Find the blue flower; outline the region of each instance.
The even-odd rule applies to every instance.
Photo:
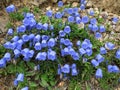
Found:
[[[39,42],[41,38],[40,35],[37,35],[35,36],[33,41],[35,42],[33,43],[38,42]]]
[[[76,69],[76,64],[74,62],[71,66],[72,69]]]
[[[83,41],[81,45],[81,46],[83,49],[87,49],[89,44],[85,41]]]
[[[69,49],[67,47],[65,48],[62,50],[61,49],[62,56],[69,55]]]
[[[102,78],[103,77],[102,70],[99,68],[98,68],[95,74],[95,77],[98,78]]]
[[[25,42],[28,42],[29,40],[29,36],[25,34],[22,36],[22,40]]]
[[[90,23],[93,24],[97,24],[97,22],[96,18],[92,18],[91,20],[90,18]]]
[[[4,68],[6,65],[6,60],[4,58],[0,60],[0,68]]]
[[[63,6],[63,2],[61,1],[58,2],[58,7],[62,7]]]
[[[54,61],[56,58],[56,52],[51,50],[47,52],[49,53],[46,55],[48,55],[48,59]]]
[[[29,50],[28,54],[29,58],[32,58],[35,52],[33,51],[35,50]]]
[[[68,16],[68,22],[74,22],[74,19],[76,19],[72,16]]]
[[[118,17],[114,17],[112,20],[112,22],[116,24],[119,20],[119,18]]]
[[[50,38],[48,42],[48,47],[54,47],[55,46],[55,42],[56,43],[54,38]]]
[[[75,54],[75,50],[71,47],[72,48],[67,47],[69,48],[69,53],[71,56]]]
[[[22,90],[29,90],[29,88],[27,86],[21,89]]]
[[[36,51],[37,50],[41,50],[41,46],[40,42],[37,42],[34,47]]]
[[[115,48],[115,44],[111,43],[112,42],[109,42],[105,43],[105,48],[110,49],[108,50],[113,50]]]
[[[17,28],[17,33],[24,33],[26,30],[26,26],[22,25],[18,27]]]
[[[54,30],[54,26],[52,25],[50,25],[49,28],[49,30]]]
[[[24,80],[24,75],[25,74],[22,73],[18,74],[18,75],[16,79],[18,81],[23,82]]]
[[[89,17],[87,16],[83,16],[81,21],[85,24],[89,22]]]
[[[120,72],[120,68],[119,70],[118,66],[114,65],[112,67],[112,72],[115,73],[119,73]]]
[[[11,41],[15,42],[19,40],[19,36],[15,36],[11,39]]]
[[[64,41],[64,45],[69,46],[71,42],[70,41],[69,39],[65,39]]]
[[[68,34],[72,31],[71,30],[70,26],[65,26],[64,31],[64,32]]]
[[[39,52],[36,57],[36,60],[39,60],[42,61],[40,60],[45,61],[46,60],[47,54],[46,52]]]
[[[25,18],[30,19],[30,18],[34,18],[35,16],[34,17],[33,13],[29,13],[29,12],[25,14]]]
[[[77,41],[76,45],[79,46],[81,45],[81,41]]]
[[[10,44],[10,49],[13,50],[17,47],[17,42],[14,42]]]
[[[73,8],[68,8],[67,11],[68,14],[73,14]]]
[[[43,27],[42,22],[41,24],[40,22],[36,24],[36,28],[37,30],[41,30]]]
[[[35,35],[33,34],[29,34],[29,36],[28,36],[30,41],[34,39]]]
[[[83,55],[87,52],[82,48],[80,48],[79,51],[80,55]]]
[[[7,35],[8,34],[9,35],[13,35],[13,33],[14,33],[12,28],[8,29]]]
[[[92,31],[94,32],[98,31],[99,28],[98,27],[95,23],[92,27]]]
[[[76,23],[79,24],[81,23],[81,18],[80,17],[76,17]]]
[[[46,40],[47,41],[50,37],[46,35],[42,35],[42,40]]]
[[[21,54],[20,50],[16,49],[14,51],[15,58],[19,57]]]
[[[98,32],[95,33],[95,38],[98,39],[100,39],[102,36],[102,34]]]
[[[78,13],[78,10],[80,10],[76,7],[73,8],[73,13]]]
[[[60,44],[64,44],[64,40],[66,40],[64,38],[60,38]]]
[[[108,65],[107,68],[109,73],[110,71],[110,73],[113,72],[113,66],[112,65]]]
[[[81,3],[80,10],[85,10],[85,6],[86,5],[82,4]]]
[[[97,53],[96,58],[98,61],[100,63],[104,61],[104,57],[100,54],[98,54]]]
[[[41,45],[42,48],[47,47],[47,41],[46,40],[42,40]]]
[[[120,50],[119,48],[116,52],[115,57],[118,59],[120,59]]]
[[[62,37],[63,37],[67,34],[62,30],[59,31],[59,36]]]
[[[80,3],[83,4],[84,4],[86,0],[80,0]]]
[[[76,13],[74,13],[75,18],[76,17],[80,17],[80,15],[77,11]]]
[[[89,15],[93,16],[95,14],[93,10],[90,10]]]
[[[101,33],[106,31],[106,27],[105,29],[104,25],[100,25],[99,31],[101,32]]]
[[[86,54],[89,56],[91,56],[93,52],[92,49],[88,48],[87,50],[86,48]]]
[[[15,79],[13,83],[15,87],[16,86],[18,85],[18,81]]]
[[[46,31],[47,29],[48,31],[48,26],[50,26],[46,23],[44,24],[43,25],[42,29]]]
[[[89,30],[92,30],[93,26],[92,24],[89,24],[88,27]]]
[[[53,12],[51,11],[53,10],[49,10],[46,12],[46,16],[51,17],[52,17]]]
[[[30,57],[28,56],[29,50],[28,48],[24,48],[21,52],[21,54],[25,57]]]
[[[74,52],[74,54],[72,54],[72,58],[75,60],[79,60],[79,58],[80,58],[78,53]]]
[[[4,57],[3,57],[5,61],[10,61],[11,59],[11,54],[7,52],[8,53],[5,53]]]
[[[12,42],[7,42],[3,45],[6,49],[10,49],[11,43]]]
[[[71,75],[74,76],[78,75],[78,71],[75,69],[77,68],[73,69],[72,67]]]
[[[11,6],[6,7],[6,11],[7,13],[11,13],[15,11],[15,6],[13,5],[9,5]]]
[[[61,12],[57,12],[55,15],[55,18],[59,19],[62,18],[62,13]]]
[[[94,59],[92,59],[91,62],[94,67],[97,67],[99,64],[99,62]]]
[[[101,47],[100,50],[100,54],[106,54],[107,52],[107,50],[103,47]]]
[[[65,64],[62,68],[61,66],[61,71],[64,73],[70,73],[70,66],[67,64]]]

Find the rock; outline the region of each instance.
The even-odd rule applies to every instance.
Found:
[[[120,26],[117,26],[115,29],[116,32],[120,32]]]
[[[78,24],[78,26],[81,30],[82,29],[85,27],[84,23],[80,22],[82,23]]]
[[[87,3],[86,8],[90,8],[93,7],[92,1],[89,0]]]
[[[51,8],[51,6],[49,6],[45,9],[48,10],[52,9]]]
[[[79,3],[77,2],[73,2],[72,7],[77,7]]]

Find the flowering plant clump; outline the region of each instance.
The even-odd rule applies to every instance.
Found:
[[[6,47],[6,52],[4,55],[0,60],[0,68],[7,68],[8,64],[7,63],[13,62],[17,65],[18,62],[23,64],[24,69],[26,69],[24,66],[23,62],[25,62],[27,66],[31,68],[33,66],[34,70],[43,72],[49,71],[45,69],[47,68],[45,67],[50,68],[48,63],[50,62],[55,69],[56,75],[63,75],[63,77],[78,76],[80,75],[82,77],[82,73],[87,74],[87,72],[90,74],[90,73],[89,69],[94,68],[95,72],[91,72],[91,76],[92,75],[94,74],[97,79],[100,78],[104,78],[104,74],[105,70],[109,73],[119,73],[120,71],[119,67],[117,65],[110,63],[113,61],[109,61],[106,65],[105,63],[109,60],[106,60],[107,55],[110,51],[115,50],[115,44],[111,42],[107,42],[104,44],[99,41],[102,37],[102,33],[105,33],[106,29],[106,27],[102,24],[98,24],[97,18],[95,17],[95,13],[92,9],[88,14],[88,15],[81,16],[82,11],[84,11],[87,2],[85,0],[81,0],[80,7],[67,8],[63,8],[63,10],[54,13],[52,10],[48,10],[45,15],[46,15],[47,21],[43,23],[41,17],[41,21],[36,20],[34,14],[30,12],[26,13],[24,11],[24,18],[22,21],[22,25],[18,26],[16,29],[12,28],[12,27],[8,29],[7,35],[8,35],[7,39],[8,39],[3,45],[5,49]],[[20,90],[26,90],[30,89],[31,90],[31,87],[27,87],[30,85],[36,86],[37,87],[38,85],[31,83],[28,85],[25,77],[29,76],[28,72],[16,70],[15,72],[17,73],[16,77],[14,81],[14,85],[16,88],[20,84],[25,87]],[[11,5],[6,8],[6,10],[9,14],[14,13],[16,9],[14,5]],[[120,58],[120,49],[118,49],[114,54],[114,58],[118,60],[119,62]],[[40,84],[45,87],[48,87],[48,84],[45,84],[47,80],[42,78],[40,80],[44,83]],[[64,3],[61,1],[57,3],[60,10],[62,8]],[[113,23],[117,23],[118,19],[117,18],[113,18]],[[79,24],[83,24],[85,26],[82,28],[78,28]],[[101,68],[102,64],[105,64],[106,66],[105,68]],[[67,15],[67,20],[61,20],[66,17]],[[30,75],[34,75],[35,72],[33,71]],[[88,72],[84,69],[88,68]],[[14,66],[18,69],[20,67]],[[21,84],[21,83],[25,83],[26,84]],[[34,62],[31,64],[29,63]]]

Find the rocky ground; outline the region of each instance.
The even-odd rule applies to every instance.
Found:
[[[120,22],[117,24],[112,23],[111,20],[114,16],[118,17],[120,20],[120,0],[89,0],[87,6],[86,12],[87,12],[91,9],[94,9],[96,13],[100,14],[100,17],[105,18],[106,18],[105,24],[111,26],[108,28],[108,32],[104,33],[102,39],[100,39],[100,41],[105,42],[106,40],[113,41],[111,40],[118,42],[120,41]],[[53,0],[49,1],[52,3],[47,2],[47,0],[32,0],[29,2],[26,1],[28,0],[23,0],[25,1],[21,3],[22,0],[18,0],[13,2],[18,8],[23,7],[25,5],[32,7],[37,6],[38,6],[44,11],[51,9],[53,9],[55,12],[57,9],[54,5],[53,3],[57,2],[57,0]],[[9,22],[9,18],[8,16],[2,8],[4,8],[4,6],[2,6],[0,12],[0,43],[3,43],[4,38],[3,37],[5,36],[5,32],[7,31],[5,27],[7,26],[5,25]],[[92,90],[101,90],[97,85],[98,82],[93,79],[95,78],[92,78],[90,85],[92,88]],[[72,6],[77,6],[79,1],[80,0],[62,0],[66,3],[68,3],[72,2]],[[0,86],[3,86],[6,87],[10,85],[6,85],[6,78],[2,78],[0,81]],[[120,90],[120,86],[119,86],[114,90]],[[118,47],[120,47],[120,43],[116,43]],[[11,82],[14,80],[10,81],[9,80],[8,78],[7,78],[9,82]],[[67,87],[65,84],[64,88]],[[6,89],[2,89],[0,90],[4,90]],[[6,2],[2,3],[4,2],[1,3],[3,4]],[[101,9],[101,11],[98,10]],[[4,83],[2,82],[3,80],[4,82]],[[94,85],[95,87],[92,86]],[[10,3],[9,1],[8,3]],[[62,88],[61,90],[63,90]],[[64,90],[66,90],[65,88]],[[6,4],[5,5],[6,7]],[[11,84],[12,86],[12,83]]]

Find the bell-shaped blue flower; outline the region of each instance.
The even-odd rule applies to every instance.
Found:
[[[96,67],[100,64],[99,63],[97,60],[93,59],[92,58],[91,63],[94,67]]]
[[[0,68],[4,68],[6,65],[6,61],[3,57],[3,59],[0,59]]]
[[[85,10],[85,6],[86,5],[82,4],[81,3],[80,10]]]
[[[29,88],[27,86],[21,89],[22,90],[29,90]]]
[[[78,75],[78,72],[76,68],[72,68],[71,75],[74,76]]]
[[[41,24],[40,22],[36,24],[36,28],[37,30],[41,30],[43,27],[42,22]]]
[[[89,15],[94,16],[95,12],[92,10],[90,10]]]
[[[28,36],[30,41],[34,39],[35,35],[33,34],[29,34],[29,36]]]
[[[24,75],[25,74],[22,73],[18,74],[18,75],[16,79],[18,81],[23,82],[24,80]]]
[[[32,58],[33,57],[35,52],[33,51],[35,50],[29,50],[28,54],[29,58]]]
[[[120,50],[119,48],[116,52],[115,57],[118,59],[120,59]]]
[[[75,20],[74,16],[68,16],[68,22],[74,22]]]
[[[15,42],[19,40],[19,36],[15,36],[11,39],[11,41]]]
[[[73,8],[68,8],[67,11],[68,14],[73,14]]]
[[[119,18],[118,17],[114,17],[112,20],[112,22],[116,24],[119,20]]]
[[[50,37],[46,35],[42,35],[42,40],[46,40],[47,41]]]
[[[100,54],[106,54],[107,52],[107,50],[103,47],[101,47],[100,50]]]
[[[14,33],[12,28],[8,29],[7,35],[8,34],[9,35],[13,35],[13,33]]]
[[[84,55],[86,52],[84,48],[80,48],[79,51],[80,55]]]
[[[62,7],[63,6],[63,2],[61,1],[58,2],[58,7]]]
[[[19,57],[21,54],[20,50],[16,49],[14,51],[15,58]]]
[[[86,54],[89,56],[91,56],[93,52],[92,49],[88,48],[87,50],[86,48]]]
[[[105,25],[100,25],[99,30],[101,33],[105,32],[106,30],[107,29],[103,26]]]
[[[110,73],[113,72],[113,66],[112,65],[108,65],[107,68],[109,73],[110,71]]]
[[[77,46],[80,46],[81,45],[81,41],[78,40],[76,43]]]
[[[98,27],[95,23],[92,27],[92,31],[94,32],[98,31],[99,28]]]
[[[89,22],[89,17],[87,16],[83,16],[81,21],[85,24]]]
[[[71,42],[70,41],[69,39],[65,39],[64,41],[64,45],[69,46]]]
[[[75,60],[79,60],[80,57],[78,53],[74,52],[72,55],[72,58]]]
[[[58,66],[57,73],[59,76],[62,72],[61,71],[61,67],[59,63]]]
[[[13,83],[15,87],[18,85],[18,81],[15,79]]]
[[[44,24],[43,25],[42,29],[46,31],[48,30],[48,26],[50,26],[46,23]]]
[[[98,39],[102,38],[102,34],[98,32],[95,33],[95,38]]]
[[[113,50],[115,48],[115,44],[112,43],[112,42],[109,42],[105,43],[105,48],[107,48],[109,50]]]
[[[81,23],[81,18],[80,17],[76,17],[76,23],[79,24]]]
[[[35,36],[33,42],[34,40],[34,44],[36,42],[40,42],[41,37],[39,36],[41,35],[37,35]]]
[[[59,36],[62,37],[63,37],[67,34],[62,30],[59,31]]]
[[[100,63],[104,61],[104,57],[100,54],[98,54],[97,53],[96,58],[98,61]]]
[[[70,26],[65,26],[64,31],[64,32],[68,34],[72,31],[71,30]]]
[[[12,3],[12,5],[8,5],[10,6],[6,7],[6,11],[7,13],[11,13],[15,11],[15,7]]]
[[[10,49],[11,43],[12,42],[7,42],[3,45],[6,49]]]
[[[46,12],[46,16],[51,17],[52,17],[53,12],[51,11],[53,10],[49,10]]]
[[[46,40],[42,40],[41,45],[42,49],[43,48],[47,47],[47,41]]]
[[[36,51],[37,50],[41,50],[41,46],[40,42],[37,42],[34,47]]]
[[[25,33],[22,37],[22,39],[24,42],[28,42],[29,40],[29,36],[26,34]]]
[[[95,77],[98,78],[102,78],[103,77],[102,70],[103,69],[98,68],[95,74]]]
[[[48,47],[54,47],[55,45],[55,39],[54,38],[50,38],[48,42]]]
[[[47,53],[45,52],[39,52],[36,57],[36,60],[45,61],[47,56]]]
[[[67,64],[65,64],[62,68],[61,66],[61,71],[64,73],[70,73],[70,66]]]
[[[55,15],[55,18],[59,19],[62,18],[62,13],[61,12],[57,12]]]
[[[22,25],[18,27],[17,28],[17,33],[24,33],[26,30],[26,26]]]
[[[96,18],[92,18],[91,20],[90,18],[90,23],[93,24],[97,24],[97,22]]]
[[[56,52],[51,50],[47,52],[49,53],[46,55],[48,55],[48,59],[54,61],[56,58]]]
[[[7,54],[6,52],[3,58],[5,59],[3,60],[10,61],[11,59],[11,54],[7,52]]]

